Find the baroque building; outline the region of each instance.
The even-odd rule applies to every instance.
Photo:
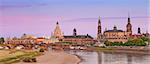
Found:
[[[108,30],[104,31],[104,35],[106,40],[112,42],[126,42],[128,39],[127,35],[128,37],[128,33],[127,32],[122,30],[118,30],[116,26],[114,26],[113,30]]]
[[[116,26],[114,26],[112,30],[106,30],[103,32],[103,34],[101,33],[101,24],[100,24],[102,22],[98,21],[98,33],[97,36],[98,36],[98,40],[102,39],[101,40],[104,40],[105,39],[106,40],[111,42],[127,42],[129,38],[132,36],[132,25],[131,24],[130,18],[128,17],[128,21],[127,21],[128,22],[126,26],[126,31],[120,30],[119,29],[118,30]],[[103,35],[101,36],[101,35]],[[103,38],[104,38],[104,39]]]
[[[56,23],[56,27],[54,31],[54,34],[51,37],[56,38],[59,40],[59,42],[71,42],[76,44],[90,44],[95,42],[94,38],[91,36],[87,34],[87,35],[77,35],[77,31],[76,28],[73,29],[73,34],[72,35],[63,35],[59,26],[59,23],[58,22]],[[58,41],[57,42],[58,42]]]
[[[77,31],[74,27],[73,31],[73,35],[64,36],[63,41],[64,42],[71,42],[77,44],[85,45],[86,44],[91,44],[95,43],[95,42],[94,38],[87,34],[88,35],[77,35]]]

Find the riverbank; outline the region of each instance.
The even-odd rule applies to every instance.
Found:
[[[34,51],[30,51],[18,50],[0,50],[0,64],[10,64],[14,63],[19,62],[25,57],[27,56],[30,57],[34,57],[40,55],[38,52]]]
[[[81,61],[76,55],[72,55],[64,52],[65,51],[48,51],[44,53],[45,54],[37,57],[37,62],[33,63],[26,63],[22,62],[16,63],[14,64],[79,64],[80,60]]]
[[[2,61],[1,62],[5,61],[4,62],[3,64],[7,64],[5,63],[9,64],[10,63],[12,62],[13,64],[80,64],[81,60],[83,62],[84,60],[79,55],[75,54],[71,54],[66,52],[62,50],[52,50],[46,51],[42,54],[44,55],[36,56],[37,62],[27,63],[23,62],[16,58],[20,58],[25,55],[26,57],[26,53],[33,52],[33,50],[28,51],[30,50],[27,51],[29,52],[24,52],[23,50],[17,51],[11,51],[10,53],[10,50],[0,50],[0,58],[2,58],[6,56],[6,60],[5,59]],[[115,54],[119,53],[120,55],[120,53],[127,54],[144,55],[142,54],[146,55],[150,55],[150,50],[148,46],[148,48],[144,47],[104,47],[106,48],[98,47],[90,47],[89,50],[80,50],[84,52],[84,51],[87,52],[85,51],[94,52],[102,52],[106,54],[108,53],[106,52],[114,54],[115,52]],[[10,59],[14,59],[14,60],[9,62],[9,63],[8,62],[7,60],[12,60]],[[77,51],[81,51],[79,50],[74,50]],[[14,63],[15,62],[20,62],[18,63]],[[30,54],[33,55],[33,53]],[[68,51],[70,51],[69,49]]]

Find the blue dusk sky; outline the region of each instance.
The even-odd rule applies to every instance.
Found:
[[[39,37],[42,36],[51,36],[51,32],[53,32],[57,21],[59,22],[61,29],[64,33],[66,35],[72,35],[73,28],[77,28],[77,34],[89,34],[93,36],[94,37],[96,37],[97,31],[97,25],[99,16],[101,17],[102,29],[103,32],[106,29],[112,29],[114,25],[116,25],[118,29],[126,30],[127,18],[129,16],[131,17],[131,21],[133,28],[133,33],[136,34],[137,32],[137,28],[140,27],[142,32],[143,33],[147,31],[150,33],[150,28],[149,23],[150,25],[149,17],[150,19],[149,12],[149,0],[0,0],[0,36],[7,37],[12,37],[16,36],[18,37],[22,35],[24,33],[28,34],[32,34]]]

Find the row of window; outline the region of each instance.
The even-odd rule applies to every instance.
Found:
[[[108,39],[128,39],[126,38],[105,38]]]

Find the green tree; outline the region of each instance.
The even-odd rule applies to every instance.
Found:
[[[141,38],[136,38],[138,39],[133,39],[128,41],[125,43],[123,44],[126,46],[145,46],[147,44],[145,43],[144,42]]]
[[[107,46],[112,46],[112,42],[109,42],[108,40],[103,43]]]
[[[140,38],[144,41],[150,41],[150,38],[146,37],[142,37]]]
[[[0,39],[0,43],[4,43],[5,42],[4,37],[1,37]]]

